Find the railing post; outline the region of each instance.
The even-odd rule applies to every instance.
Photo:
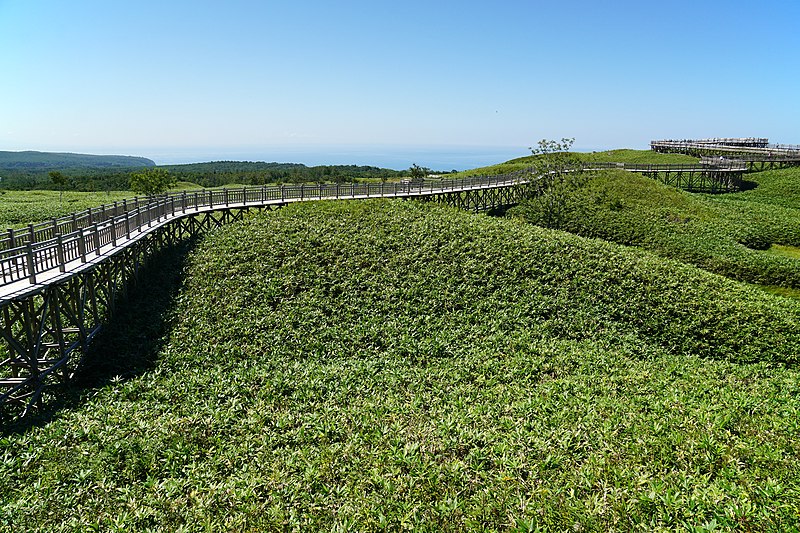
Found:
[[[94,224],[93,229],[93,234],[94,238],[93,239],[95,247],[96,256],[99,256],[101,252],[100,251],[101,246],[100,235],[98,224]]]
[[[229,196],[228,189],[226,188],[223,189],[224,202],[226,207],[229,206]]]
[[[126,239],[130,239],[130,235],[131,231],[130,226],[130,218],[129,213],[126,212],[124,215],[125,219],[125,225]]]
[[[78,247],[79,253],[81,257],[81,262],[85,264],[87,260],[86,257],[86,241],[84,232],[83,227],[79,232]]]
[[[72,231],[77,231],[78,229],[77,218],[77,214],[73,212],[71,216],[72,222]]]
[[[59,232],[58,229],[58,220],[55,218],[53,218],[52,221],[52,228],[54,238]]]
[[[281,197],[281,201],[282,203],[285,202],[285,191],[284,187],[286,187],[282,184],[278,187],[280,187]]]
[[[36,269],[35,260],[32,242],[27,242],[26,252],[28,267],[29,281],[32,285],[36,283]]]
[[[182,213],[186,214],[186,210],[187,196],[186,191],[183,191],[182,196]]]
[[[14,229],[12,228],[7,228],[9,243],[9,249],[11,249],[15,248],[15,242]]]
[[[301,201],[304,200],[304,183],[301,183]]]
[[[242,197],[243,195],[242,202],[245,206],[247,202],[247,191],[246,187],[243,187],[242,192]]]
[[[117,217],[113,217],[109,220],[111,220],[110,231],[111,229],[112,244],[115,248],[117,246],[116,229],[115,218]]]
[[[61,233],[56,236],[57,242],[57,255],[59,266],[59,271],[63,274],[65,271],[65,265],[66,261],[65,256],[63,242],[63,237]]]
[[[29,238],[29,242],[31,243],[35,242],[35,231],[34,226],[31,222],[28,226]]]

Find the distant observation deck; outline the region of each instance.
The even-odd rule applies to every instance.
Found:
[[[717,156],[729,157],[750,163],[751,171],[755,162],[785,162],[795,164],[800,163],[800,145],[770,144],[768,138],[752,138],[717,138],[701,139],[661,140],[651,141],[650,145],[652,151],[663,153],[681,153],[698,157]]]

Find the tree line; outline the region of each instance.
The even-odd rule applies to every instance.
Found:
[[[204,187],[214,187],[230,184],[253,185],[314,182],[348,182],[367,179],[395,179],[407,175],[409,171],[400,171],[370,166],[344,165],[325,165],[309,167],[299,163],[278,163],[222,161],[214,162],[154,167],[164,170],[177,181],[192,182]],[[66,168],[55,170],[7,169],[0,172],[0,188],[20,190],[48,189],[86,191],[128,190],[136,175],[142,173],[142,168],[111,169],[107,168]],[[51,176],[55,171],[58,177]]]

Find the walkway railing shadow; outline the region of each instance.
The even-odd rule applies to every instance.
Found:
[[[155,364],[169,326],[171,312],[182,283],[182,273],[195,240],[188,239],[173,247],[165,248],[156,253],[140,272],[138,279],[118,308],[94,339],[75,378],[65,386],[48,389],[48,400],[42,403],[42,407],[21,418],[7,414],[0,421],[0,434],[21,433],[33,427],[46,425],[59,417],[66,411],[83,407],[88,398],[104,387],[137,378],[152,368]]]

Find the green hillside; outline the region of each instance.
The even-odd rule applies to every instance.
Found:
[[[696,158],[681,154],[670,154],[658,153],[647,150],[617,149],[608,151],[592,152],[572,152],[578,160],[586,162],[646,163],[657,164],[681,164],[697,162]],[[539,156],[532,155],[514,159],[500,164],[459,172],[453,176],[458,177],[473,175],[493,175],[528,169]]]
[[[159,286],[139,296],[98,341],[89,369],[99,376],[128,375],[76,391],[57,417],[0,440],[0,521],[19,530],[413,530],[430,531],[499,530],[794,530],[800,527],[800,371],[800,304],[640,250],[505,219],[495,219],[435,205],[398,201],[297,204],[225,227],[207,237],[187,258],[156,269],[155,277],[186,275],[178,288]]]
[[[85,154],[26,151],[15,152],[11,151],[0,151],[0,170],[36,171],[49,170],[115,168],[131,168],[156,166],[152,160],[141,157],[110,155],[89,155]]]
[[[571,180],[568,188],[555,194],[531,199],[510,210],[510,215],[522,218],[534,224],[546,225],[581,235],[643,248],[741,281],[796,289],[800,288],[800,262],[795,258],[764,252],[774,245],[800,247],[800,169],[789,168],[780,170],[747,174],[746,179],[753,181],[754,189],[737,193],[720,195],[698,195],[675,189],[648,178],[622,171],[604,172],[585,175],[582,179]],[[553,205],[560,205],[557,218],[553,216]]]

